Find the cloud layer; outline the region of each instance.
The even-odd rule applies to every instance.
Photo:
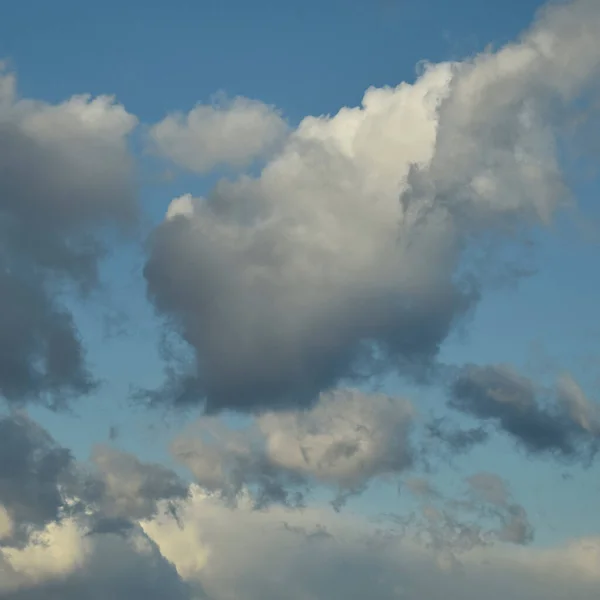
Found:
[[[516,490],[496,473],[479,468],[432,480],[436,460],[454,458],[487,441],[494,426],[527,451],[528,457],[553,456],[565,461],[593,460],[600,444],[600,408],[571,376],[563,373],[554,385],[543,387],[507,364],[444,366],[438,360],[442,344],[471,313],[496,272],[512,271],[500,252],[552,218],[570,199],[559,165],[561,132],[580,102],[596,94],[600,63],[600,2],[577,0],[550,5],[518,41],[461,62],[427,65],[414,83],[366,91],[361,106],[304,120],[292,131],[275,108],[241,97],[172,114],[148,129],[152,150],[182,168],[200,175],[218,167],[244,168],[264,159],[260,173],[221,181],[205,198],[185,194],[173,200],[149,240],[143,282],[153,305],[190,351],[180,364],[168,364],[166,385],[146,394],[156,406],[204,408],[202,416],[172,438],[170,456],[188,476],[116,448],[122,436],[111,426],[110,444],[93,446],[89,459],[78,458],[24,411],[31,401],[56,410],[96,386],[69,303],[94,288],[109,234],[136,223],[137,201],[128,140],[138,121],[110,96],[76,96],[56,105],[18,97],[14,75],[0,71],[0,399],[0,600],[160,600],[265,600],[323,598],[391,600],[506,600],[597,600],[600,587],[600,539],[596,536],[542,545],[534,530],[534,507],[522,505]],[[409,400],[374,391],[380,377],[390,374],[440,386],[456,416],[430,422],[419,413],[419,396]],[[339,510],[349,498],[369,488],[391,511],[371,518]],[[464,416],[478,421],[468,430]]]
[[[300,511],[274,504],[257,510],[248,487],[241,486],[236,507],[195,484],[182,495],[161,483],[177,477],[114,451],[107,459],[94,459],[99,464],[118,513],[131,524],[125,529],[102,528],[92,519],[98,507],[89,502],[59,519],[49,514],[24,543],[6,542],[0,549],[0,598],[7,600],[106,598],[134,600],[149,597],[188,600],[267,599],[280,597],[283,588],[291,598],[330,597],[341,594],[348,598],[387,598],[479,600],[483,588],[487,598],[524,597],[548,600],[558,600],[568,593],[575,600],[592,600],[600,584],[600,542],[595,538],[572,540],[569,544],[547,548],[519,547],[530,540],[530,529],[524,509],[513,500],[505,482],[491,473],[477,473],[466,480],[466,496],[446,499],[425,481],[413,480],[406,485],[422,500],[420,517],[402,521],[389,518],[376,524],[359,517],[314,504]],[[29,486],[22,486],[18,505],[36,507],[50,471],[28,469]],[[26,441],[35,438],[40,456],[54,456],[57,447],[40,427],[19,417],[13,426],[27,428]],[[12,443],[12,460],[22,465],[32,454],[28,445]],[[49,483],[53,496],[57,493],[73,507],[75,498],[65,496],[69,488]],[[0,503],[16,519],[9,497],[2,491]],[[6,471],[1,478],[20,481],[23,475]],[[70,468],[79,473],[83,465],[70,460]],[[135,488],[135,502],[128,492]],[[153,510],[139,509],[152,503]]]

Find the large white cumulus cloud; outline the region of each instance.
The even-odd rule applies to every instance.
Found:
[[[309,404],[323,391],[344,380],[358,380],[393,369],[412,373],[433,363],[441,343],[478,298],[477,272],[464,276],[464,250],[491,233],[510,232],[524,224],[546,223],[568,196],[562,182],[555,145],[557,130],[571,102],[593,85],[600,63],[600,51],[594,40],[600,21],[597,2],[578,0],[546,11],[520,41],[461,63],[430,65],[414,84],[366,91],[361,108],[344,108],[332,117],[306,117],[258,176],[220,183],[206,199],[187,196],[174,200],[164,223],[153,234],[145,272],[150,296],[160,311],[170,316],[197,357],[194,369],[172,379],[160,395],[180,404],[202,400],[209,412],[230,408],[245,410]]]

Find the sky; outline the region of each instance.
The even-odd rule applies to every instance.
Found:
[[[171,598],[185,600],[353,599],[474,600],[514,598],[591,600],[600,594],[600,466],[600,352],[598,253],[600,226],[597,135],[600,100],[599,0],[538,1],[342,0],[291,2],[223,0],[89,4],[68,0],[8,2],[0,29],[0,600]]]

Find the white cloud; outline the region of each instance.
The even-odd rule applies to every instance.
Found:
[[[573,101],[593,88],[600,64],[600,51],[595,41],[600,19],[597,1],[576,0],[568,5],[549,8],[523,37],[494,53],[484,53],[464,62],[430,65],[414,83],[366,91],[361,108],[343,108],[334,116],[306,117],[258,176],[222,182],[207,197],[186,201],[185,218],[174,218],[176,203],[153,235],[146,273],[150,295],[159,309],[174,318],[196,355],[196,375],[175,381],[161,394],[177,403],[204,401],[208,411],[240,409],[249,411],[277,406],[310,404],[320,392],[344,381],[377,375],[388,370],[414,371],[415,364],[429,366],[454,325],[477,301],[481,280],[503,264],[489,260],[482,270],[469,262],[470,251],[493,240],[510,242],[524,226],[548,223],[557,209],[569,200],[562,180],[556,141]],[[467,279],[457,276],[469,270]]]
[[[238,598],[262,600],[281,598],[356,598],[426,600],[503,600],[508,597],[542,600],[561,600],[567,596],[576,600],[593,600],[600,584],[599,539],[575,540],[567,545],[549,548],[517,548],[500,544],[459,553],[449,544],[436,550],[389,530],[385,532],[358,518],[315,507],[293,512],[277,506],[257,512],[244,505],[233,511],[196,490],[193,499],[181,513],[182,528],[166,516],[144,525],[144,529],[186,580],[200,582],[209,597],[214,600]]]
[[[0,554],[0,597],[4,600],[41,600],[54,599],[69,600],[113,598],[117,600],[139,600],[143,598],[189,600],[201,598],[200,592],[193,595],[188,585],[183,582],[172,565],[164,558],[154,543],[138,527],[128,538],[112,535],[87,537],[75,521],[66,521],[59,525],[52,524],[24,549],[3,549]]]
[[[178,113],[170,114],[150,129],[150,139],[152,148],[178,165],[195,172],[204,173],[220,165],[227,165],[239,168],[247,166],[255,159],[270,154],[283,139],[287,131],[287,125],[278,111],[262,102],[242,97],[237,97],[231,100],[218,96],[211,105],[198,105],[186,114]]]

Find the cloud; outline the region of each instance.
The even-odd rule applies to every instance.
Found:
[[[16,415],[0,418],[0,547],[22,547],[47,526],[60,523],[65,519],[76,517],[80,525],[95,534],[122,533],[129,531],[134,522],[154,516],[161,501],[183,500],[188,494],[188,486],[173,472],[164,466],[140,461],[137,457],[102,446],[97,447],[92,456],[92,464],[76,462],[68,449],[60,446],[43,428],[26,416]]]
[[[140,600],[144,598],[160,600],[171,598],[178,600],[197,600],[203,596],[192,593],[188,585],[180,578],[175,569],[162,555],[156,544],[145,535],[138,526],[132,534],[126,538],[115,536],[84,537],[75,522],[69,521],[59,526],[49,527],[35,544],[20,550],[4,551],[4,568],[0,563],[0,599],[5,600],[69,600],[113,598],[117,600]]]
[[[274,502],[297,504],[303,501],[302,492],[315,485],[329,486],[337,492],[336,503],[341,503],[347,494],[362,491],[373,479],[397,475],[412,466],[413,455],[409,438],[414,411],[409,403],[380,394],[366,394],[353,390],[338,390],[321,396],[318,403],[309,410],[266,413],[256,418],[248,428],[234,431],[226,429],[215,419],[202,418],[192,430],[176,439],[172,447],[173,455],[188,467],[203,488],[220,494],[232,500],[249,489],[254,490],[258,505]]]
[[[69,451],[57,445],[48,433],[28,418],[23,416],[0,418],[0,547],[6,545],[21,545],[27,541],[31,532],[43,528],[50,523],[57,521],[67,507],[60,488],[69,482],[73,461]]]
[[[151,128],[149,133],[151,149],[185,169],[199,173],[205,173],[218,166],[224,165],[240,168],[247,166],[254,160],[267,155],[272,152],[283,139],[288,129],[287,124],[276,109],[259,101],[241,97],[230,99],[219,96],[209,105],[198,104],[186,114],[172,113]]]
[[[437,552],[448,555],[454,560],[460,555],[478,548],[487,548],[498,542],[520,545],[527,545],[534,540],[534,531],[524,507],[513,500],[508,483],[495,474],[484,472],[480,472],[466,478],[466,491],[458,497],[449,497],[441,493],[429,480],[421,478],[411,478],[405,481],[404,485],[419,502],[419,510],[408,515],[394,517],[396,523],[402,526],[405,535],[411,535]]]
[[[119,531],[126,528],[122,519],[137,520],[151,518],[156,512],[158,503],[163,500],[181,500],[188,495],[188,485],[171,470],[159,464],[145,463],[133,455],[104,446],[97,446],[92,453],[92,462],[94,467],[84,499],[95,506],[102,518],[93,525],[95,531],[113,526]]]
[[[244,176],[234,181],[223,181],[205,198],[175,198],[164,221],[151,236],[145,273],[149,296],[190,347],[195,363],[175,374],[151,399],[181,405],[201,402],[209,414],[228,409],[247,411],[310,405],[322,391],[393,371],[423,377],[434,364],[441,344],[476,303],[488,272],[504,268],[500,252],[479,269],[475,260],[479,250],[507,241],[512,244],[524,227],[550,222],[554,212],[569,200],[559,167],[556,139],[573,102],[595,82],[600,61],[596,35],[600,20],[597,2],[580,0],[548,9],[519,41],[460,63],[430,64],[414,83],[367,91],[359,108],[343,108],[334,116],[306,117],[256,178]]]
[[[184,526],[180,527],[166,515],[144,525],[144,529],[187,582],[201,582],[208,597],[214,600],[237,598],[268,600],[285,596],[291,598],[319,598],[342,597],[350,600],[368,597],[377,600],[386,600],[399,597],[408,600],[480,600],[484,589],[486,598],[501,600],[508,597],[526,597],[535,600],[558,600],[568,596],[577,600],[591,600],[596,597],[600,580],[596,562],[600,546],[597,539],[575,540],[569,545],[547,548],[522,547],[497,542],[488,546],[477,546],[457,553],[452,539],[437,547],[421,543],[390,526],[383,529],[356,517],[313,506],[297,512],[276,505],[262,511],[253,511],[251,503],[231,510],[217,500],[196,490],[181,514]]]
[[[479,599],[482,588],[492,600],[510,597],[557,600],[567,591],[574,600],[592,600],[600,582],[597,561],[600,545],[597,539],[576,540],[566,547],[518,549],[529,540],[526,510],[514,502],[505,482],[491,473],[478,473],[468,479],[466,494],[457,498],[445,497],[426,482],[409,486],[422,499],[422,516],[399,528],[391,518],[377,523],[313,503],[298,511],[274,503],[257,510],[251,484],[242,486],[235,506],[193,484],[184,494],[171,492],[173,476],[163,469],[117,453],[107,456],[98,451],[94,454],[116,510],[105,510],[111,504],[87,502],[85,495],[78,497],[83,506],[60,517],[56,509],[45,514],[23,543],[0,546],[0,599],[9,600],[103,598],[128,599],[165,597],[184,600],[268,599],[282,597],[333,597],[391,599],[402,593],[406,599]],[[326,414],[315,423],[313,414],[292,423],[301,433],[274,456],[286,457],[288,468],[297,468],[293,450],[301,440],[322,456],[333,444],[324,436],[328,426],[334,441],[357,434],[350,416],[345,422],[342,417],[351,410],[332,413],[326,402],[319,410]],[[18,500],[27,507],[42,497],[81,488],[55,476],[52,469],[28,468],[23,476],[2,472],[1,481],[14,480],[13,489],[27,488]],[[23,465],[33,454],[41,464],[51,465],[58,461],[43,459],[55,446],[38,426],[28,421],[25,438],[34,442],[10,445],[13,463]],[[364,420],[367,431],[376,424],[385,440],[388,420],[401,421],[402,406],[389,413],[389,399],[380,396],[377,420],[363,410],[370,404],[360,403],[356,418]],[[15,514],[8,495],[1,493],[0,504],[6,507],[0,518],[3,530]],[[365,458],[380,455],[376,441],[366,434]],[[291,433],[288,414],[271,415],[282,420],[278,433]],[[349,470],[342,463],[325,471],[327,478]],[[71,471],[80,474],[84,465],[70,461]],[[340,405],[358,400],[350,394]],[[156,500],[151,506],[142,501],[144,496]]]
[[[153,518],[163,507],[175,519],[178,513],[170,503],[188,498],[188,486],[165,467],[142,462],[131,455],[99,447],[93,455],[94,467],[75,461],[68,450],[59,446],[45,430],[25,415],[12,415],[0,419],[0,599],[5,600],[111,598],[127,600],[139,598],[172,598],[187,600],[203,598],[200,586],[193,592],[159,551],[155,543],[144,534],[139,525],[140,520]]]
[[[108,226],[125,227],[134,221],[136,206],[131,166],[126,139],[138,121],[110,97],[75,96],[57,105],[18,98],[14,75],[0,71],[0,311],[0,394],[12,405],[32,400],[58,405],[71,395],[86,394],[96,385],[85,364],[84,352],[72,315],[59,299],[72,287],[87,292],[96,281],[98,260],[103,251],[97,233]]]
[[[552,390],[544,390],[509,366],[503,365],[475,366],[469,365],[460,370],[450,387],[450,406],[480,419],[491,421],[521,444],[524,448],[533,453],[547,453],[571,459],[590,458],[596,453],[600,439],[600,405],[589,400],[576,382],[568,375],[562,376]]]

